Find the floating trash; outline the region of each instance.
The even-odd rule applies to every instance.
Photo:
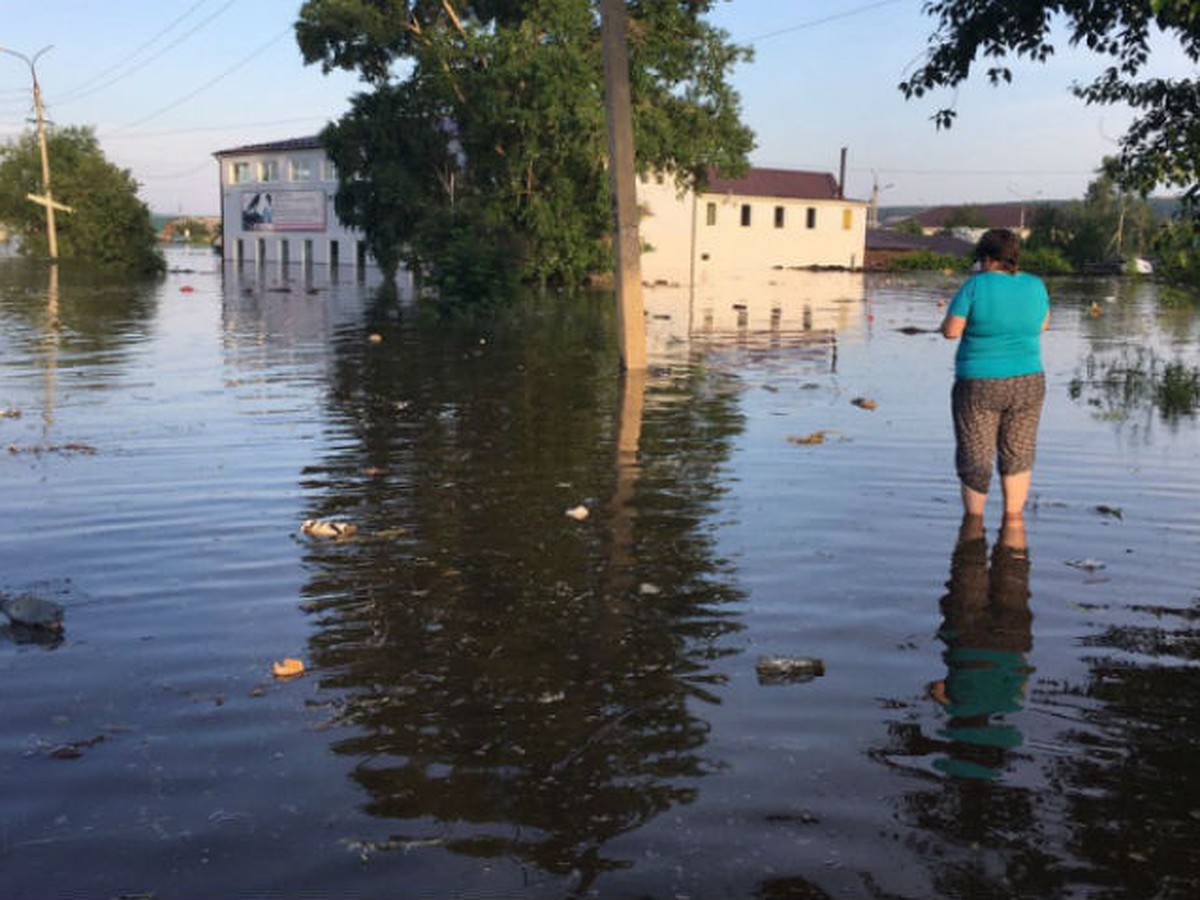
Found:
[[[341,521],[314,519],[306,519],[301,526],[301,532],[310,536],[331,539],[347,539],[356,535],[358,530],[355,524]]]
[[[824,443],[826,436],[829,432],[825,430],[820,430],[804,435],[792,435],[787,438],[788,443],[800,445],[816,445]]]
[[[809,657],[764,656],[759,657],[756,664],[756,671],[760,685],[769,685],[807,682],[824,675],[824,662],[820,659]]]
[[[1106,563],[1100,560],[1090,559],[1085,559],[1067,560],[1065,565],[1088,572],[1092,572],[1106,568]]]
[[[302,660],[292,658],[287,658],[273,663],[272,668],[272,674],[277,678],[283,679],[292,678],[302,675],[305,671],[305,666]]]
[[[856,406],[865,410],[873,410],[877,408],[877,402],[867,397],[856,397],[851,400],[852,405]]]
[[[578,521],[584,521],[589,515],[589,509],[584,505],[581,504],[565,511],[565,514],[569,517]]]

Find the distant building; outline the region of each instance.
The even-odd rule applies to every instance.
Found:
[[[702,282],[713,272],[765,273],[775,269],[806,268],[856,269],[863,266],[867,201],[845,199],[838,181],[829,173],[752,167],[742,179],[711,177],[705,190],[680,192],[669,177],[643,177],[638,185],[638,200],[641,207],[640,236],[645,248],[641,258],[642,280],[652,283],[692,284]]]
[[[965,204],[933,207],[909,217],[921,226],[923,233],[930,235],[946,230],[946,224],[955,214],[967,209],[979,213],[986,225],[981,228],[969,228],[955,229],[964,239],[975,241],[988,228],[1006,228],[1015,232],[1023,240],[1029,236],[1031,221],[1037,206],[1030,203],[1015,202],[994,204]]]
[[[361,233],[340,223],[333,208],[338,184],[336,172],[318,137],[313,136],[238,147],[214,153],[220,167],[222,254],[225,261],[283,265],[364,266],[370,262]]]
[[[974,243],[953,235],[937,234],[911,234],[885,229],[869,228],[866,233],[866,245],[864,267],[869,270],[886,270],[896,258],[923,251],[946,256],[958,256],[969,259],[973,257]]]

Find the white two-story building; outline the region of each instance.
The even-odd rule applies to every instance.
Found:
[[[247,145],[214,153],[220,168],[223,257],[226,262],[288,265],[348,266],[363,267],[371,263],[360,232],[342,225],[333,207],[338,185],[337,175],[317,136]]]
[[[712,177],[704,191],[679,191],[671,178],[642,178],[637,187],[641,214],[639,229],[644,250],[641,259],[642,280],[652,283],[699,284],[716,275],[765,273],[780,269],[855,269],[863,267],[868,202],[846,199],[836,178],[828,173],[752,167],[743,178]]]

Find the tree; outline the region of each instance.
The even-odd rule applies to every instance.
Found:
[[[340,176],[338,211],[348,223],[361,227],[378,259],[404,262],[423,270],[446,292],[469,298],[505,292],[512,281],[572,284],[611,265],[611,226],[599,19],[590,0],[468,0],[455,6],[447,0],[383,3],[378,0],[307,0],[295,29],[306,62],[358,72],[370,89],[353,98],[351,111],[323,134]],[[739,101],[726,80],[733,65],[749,53],[726,43],[726,35],[702,20],[712,0],[647,0],[630,9],[629,48],[639,169],[673,172],[681,184],[702,183],[711,166],[735,173],[744,169],[753,136],[738,120]]]
[[[1030,219],[1029,248],[1037,250],[1054,250],[1077,269],[1091,263],[1118,261],[1144,254],[1150,247],[1156,226],[1153,213],[1148,203],[1121,190],[1117,184],[1115,160],[1106,159],[1095,179],[1088,186],[1084,199],[1060,206],[1039,206]]]
[[[967,79],[980,56],[990,61],[985,75],[992,84],[1012,81],[1012,71],[1004,61],[1011,55],[1043,63],[1054,51],[1050,33],[1056,17],[1065,21],[1070,46],[1083,46],[1112,61],[1090,84],[1075,84],[1073,92],[1089,104],[1127,104],[1139,113],[1122,139],[1115,174],[1122,187],[1144,195],[1158,187],[1183,188],[1185,204],[1193,217],[1200,218],[1200,79],[1139,78],[1150,59],[1149,39],[1156,29],[1177,40],[1189,59],[1200,64],[1200,5],[1193,0],[932,0],[924,5],[925,12],[939,21],[924,65],[899,86],[907,98],[919,97],[936,88],[956,86]],[[933,115],[938,127],[950,127],[956,115],[954,108],[942,108]]]
[[[988,228],[988,220],[986,215],[978,206],[970,205],[957,206],[947,215],[943,224],[943,232],[950,233],[956,228],[983,229]]]
[[[55,201],[72,207],[74,212],[61,214],[55,219],[60,260],[85,260],[100,267],[118,269],[140,274],[155,274],[165,268],[147,207],[137,197],[137,184],[127,170],[120,169],[106,159],[90,127],[67,127],[53,130],[46,136]],[[23,254],[42,257],[48,254],[44,209],[27,198],[27,194],[42,193],[40,154],[36,133],[30,132],[0,148],[0,221],[5,221],[19,238]]]

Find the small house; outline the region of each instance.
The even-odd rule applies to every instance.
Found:
[[[644,282],[690,284],[706,280],[709,272],[764,274],[781,269],[858,269],[863,265],[868,202],[845,198],[839,181],[830,173],[769,168],[752,168],[741,178],[728,178],[714,172],[704,189],[680,191],[672,179],[665,176],[642,177],[637,187],[641,216],[639,228],[643,249],[641,267]]]

